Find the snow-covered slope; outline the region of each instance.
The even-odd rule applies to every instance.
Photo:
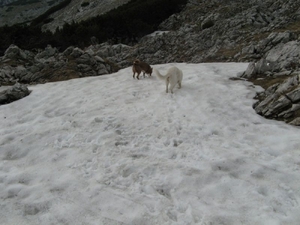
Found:
[[[175,89],[174,94],[165,94],[165,84],[155,76],[134,81],[130,67],[111,75],[78,79],[68,81],[30,86],[32,93],[24,99],[0,107],[0,224],[12,225],[19,224],[89,224],[107,224],[166,225],[209,224],[252,225],[281,224],[298,225],[300,221],[299,211],[300,191],[300,152],[299,129],[280,122],[267,120],[256,114],[252,108],[253,97],[258,89],[247,82],[230,80],[229,78],[246,69],[248,64],[226,63],[217,64],[165,64],[153,66],[164,74],[170,66],[175,65],[182,69],[184,74],[182,89]]]

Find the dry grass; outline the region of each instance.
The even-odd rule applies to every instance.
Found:
[[[283,83],[289,76],[272,77],[261,77],[257,76],[259,77],[249,79],[249,81],[253,83],[254,85],[258,85],[265,89],[266,89],[275,84],[279,83]]]
[[[217,53],[216,55],[219,56],[223,56],[227,58],[231,58],[232,57],[241,51],[241,47],[239,46],[235,46],[237,47],[229,49],[225,48],[220,48]]]
[[[296,21],[292,23],[285,26],[285,27],[278,29],[274,30],[274,32],[280,32],[291,31],[297,34],[300,34],[300,21]]]

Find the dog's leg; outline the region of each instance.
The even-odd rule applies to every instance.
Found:
[[[140,71],[139,73],[138,71],[137,76],[138,81],[139,79]]]
[[[166,81],[166,93],[168,93],[168,88],[169,82],[169,78],[167,78]]]
[[[145,79],[145,72],[143,72],[143,76]]]
[[[133,79],[135,79],[135,71],[133,74]]]
[[[177,83],[173,84],[174,83],[170,84],[170,90],[173,95],[173,90],[176,84]]]
[[[179,90],[181,87],[181,81],[178,81]]]

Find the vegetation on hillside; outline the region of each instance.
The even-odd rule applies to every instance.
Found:
[[[79,23],[65,24],[62,29],[57,29],[55,33],[41,31],[41,26],[50,21],[49,15],[58,8],[66,6],[69,0],[64,0],[62,4],[53,9],[52,8],[42,15],[37,18],[29,25],[19,24],[9,27],[0,27],[0,55],[3,55],[4,51],[8,48],[10,44],[14,44],[23,49],[43,48],[50,44],[54,47],[64,50],[71,45],[82,47],[90,45],[92,36],[96,37],[100,42],[110,41],[114,43],[122,42],[126,44],[137,42],[139,38],[156,30],[159,24],[173,14],[179,12],[186,4],[188,0],[132,0],[128,3],[121,6],[104,14]]]

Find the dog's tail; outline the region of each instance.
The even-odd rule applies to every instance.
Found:
[[[164,76],[161,74],[160,73],[157,69],[153,68],[154,71],[158,77],[159,78],[162,80],[166,80],[167,79],[167,75]]]

